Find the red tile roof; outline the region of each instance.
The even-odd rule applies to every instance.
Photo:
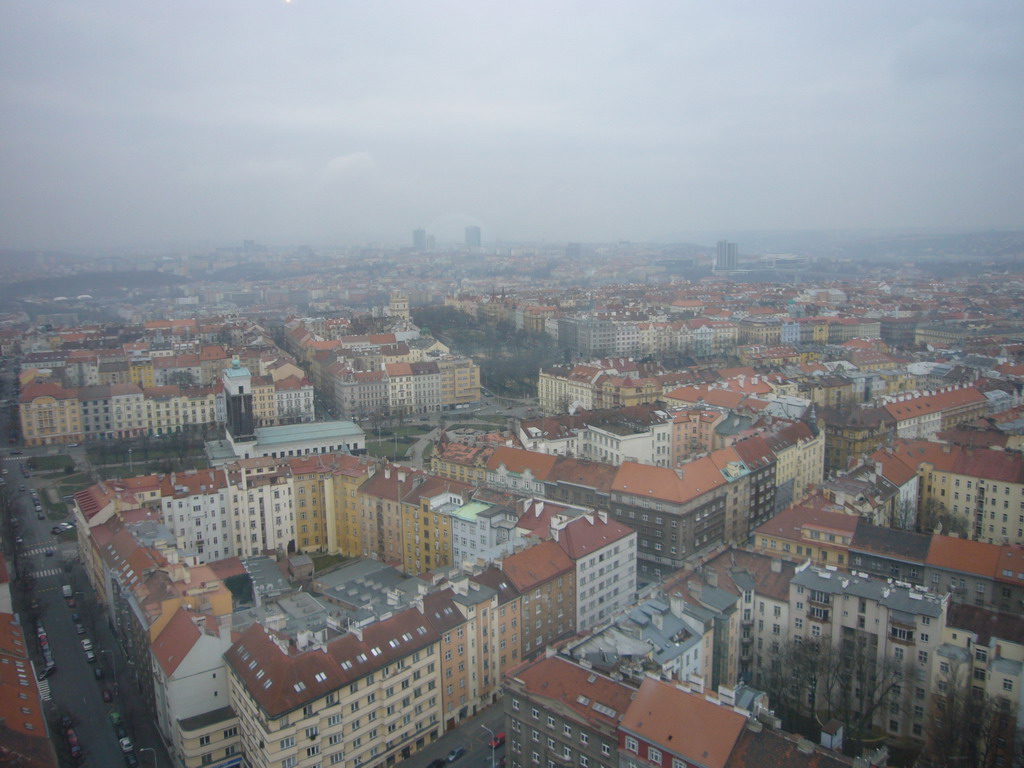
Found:
[[[614,728],[627,710],[635,692],[633,688],[560,657],[554,656],[535,661],[519,667],[510,672],[510,677],[523,684],[523,689],[533,698],[551,701],[574,712],[584,720]]]
[[[612,487],[613,491],[664,500],[676,504],[683,504],[721,486],[726,482],[721,473],[710,458],[702,457],[686,464],[682,469],[673,469],[624,461],[619,469]]]
[[[708,768],[724,768],[746,724],[746,718],[732,709],[708,701],[701,695],[684,691],[672,684],[646,677],[621,722],[621,728],[663,751]]]
[[[157,637],[151,644],[151,651],[167,677],[172,676],[177,668],[194,646],[202,634],[190,615],[186,610],[179,608]]]
[[[501,568],[512,583],[521,593],[527,592],[559,576],[573,572],[574,564],[556,542],[545,541],[504,558]]]
[[[633,529],[606,516],[603,520],[601,514],[595,513],[582,516],[570,522],[558,533],[557,542],[571,559],[578,560],[596,551],[636,534]]]

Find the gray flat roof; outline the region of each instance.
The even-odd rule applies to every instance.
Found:
[[[365,432],[352,421],[338,421],[314,422],[308,423],[262,427],[255,429],[258,447],[310,441],[341,440],[363,437]]]

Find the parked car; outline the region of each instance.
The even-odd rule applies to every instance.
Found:
[[[85,630],[84,626],[80,623],[76,622],[75,627],[76,634],[80,635],[84,634],[86,630]]]
[[[128,737],[124,737],[119,739],[120,747],[123,753],[128,753],[133,751],[133,746],[131,741]]]
[[[506,732],[498,732],[494,737],[487,745],[493,749],[496,749],[504,744],[506,740]]]
[[[449,754],[447,759],[449,763],[453,763],[465,755],[466,751],[465,747],[456,747],[455,749],[451,750]]]
[[[57,535],[61,533],[63,529],[58,526],[53,526],[50,531],[52,535]]]
[[[122,717],[118,711],[114,710],[109,713],[109,717],[112,725],[116,727],[122,723]]]
[[[123,725],[118,725],[114,727],[115,733],[115,737],[119,740],[128,736],[127,731]]]
[[[112,702],[113,697],[111,691],[107,688],[103,688],[101,691],[101,695],[104,702],[108,703]]]
[[[70,715],[66,714],[63,714],[60,720],[61,728],[65,730],[73,726],[73,721]]]
[[[432,761],[426,768],[443,768],[447,765],[447,761],[443,758],[439,758]]]
[[[93,649],[93,645],[91,639],[87,638],[83,638],[80,642],[84,651],[89,651]]]
[[[103,669],[100,667],[94,667],[94,675],[96,679],[104,679],[104,674]]]
[[[134,752],[124,754],[125,763],[128,768],[139,768],[139,761]]]
[[[93,650],[89,650],[84,652],[88,663],[95,663],[96,659],[96,656]]]

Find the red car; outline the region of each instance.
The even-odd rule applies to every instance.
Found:
[[[102,698],[105,703],[110,703],[112,700],[112,694],[110,690],[104,687],[101,692]]]
[[[506,732],[498,732],[492,740],[487,745],[493,749],[496,749],[504,744],[506,740]]]

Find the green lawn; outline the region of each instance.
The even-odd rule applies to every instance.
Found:
[[[78,473],[65,476],[57,483],[56,489],[59,496],[71,495],[92,485],[93,481],[89,475],[84,473]]]
[[[399,443],[398,447],[398,453],[396,454],[394,449],[395,445],[393,440],[389,441],[386,440],[381,442],[367,442],[367,453],[376,458],[386,458],[392,460],[404,459],[411,446]]]
[[[310,556],[313,562],[315,574],[331,568],[345,562],[349,559],[339,554],[318,554]]]
[[[60,454],[62,455],[44,456],[38,456],[32,457],[29,461],[30,466],[35,470],[63,470],[68,464],[73,465],[74,461],[71,456]]]

